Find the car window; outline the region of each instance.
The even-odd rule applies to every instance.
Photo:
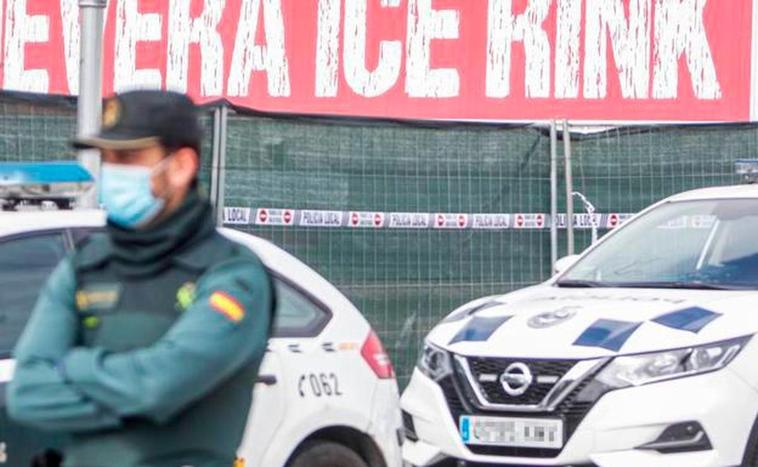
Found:
[[[40,290],[51,272],[66,253],[63,234],[57,232],[0,240],[0,356],[10,352],[24,327]]]
[[[273,329],[273,337],[312,337],[318,335],[331,317],[331,313],[322,305],[318,304],[308,296],[280,278],[274,278],[277,304]]]
[[[758,222],[758,207],[753,199],[719,199],[671,202],[658,206],[625,226],[621,230],[589,252],[559,280],[558,285],[580,282],[594,286],[639,287],[758,289],[758,245],[754,240]]]

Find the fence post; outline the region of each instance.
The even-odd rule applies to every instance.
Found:
[[[554,273],[557,260],[558,234],[557,230],[558,226],[557,198],[558,194],[558,177],[557,166],[558,162],[557,149],[557,123],[553,119],[550,124],[550,192],[550,212],[551,224],[550,228],[551,256],[551,269],[550,276]]]
[[[563,137],[564,147],[565,169],[566,200],[567,248],[567,255],[573,255],[575,250],[574,243],[574,232],[573,185],[571,159],[571,142],[570,129],[568,120],[563,120]]]
[[[79,7],[81,15],[80,61],[79,92],[77,111],[77,133],[79,137],[91,136],[99,131],[102,109],[102,48],[103,16],[107,0],[79,0]],[[78,160],[91,174],[96,182],[95,187],[80,198],[80,206],[88,208],[98,208],[97,183],[100,175],[100,156],[99,151],[91,149],[78,151]]]
[[[220,141],[219,137],[220,129],[220,107],[213,108],[212,117],[213,126],[212,131],[212,157],[211,162],[210,185],[209,198],[211,203],[214,208],[214,213],[217,209],[218,201],[218,179],[219,151]]]
[[[216,223],[219,227],[223,225],[224,195],[225,172],[226,168],[226,147],[227,121],[228,109],[226,105],[222,105],[214,109],[213,120],[213,147],[211,174],[210,200],[216,212]]]

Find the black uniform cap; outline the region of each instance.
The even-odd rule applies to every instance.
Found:
[[[73,146],[78,149],[93,148],[120,150],[140,149],[159,144],[171,149],[186,147],[194,148],[199,155],[202,136],[202,130],[198,116],[198,109],[188,96],[176,92],[153,90],[134,90],[115,95],[104,102],[103,109],[102,129],[97,135],[74,139]]]

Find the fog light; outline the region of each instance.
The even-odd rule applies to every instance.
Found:
[[[663,453],[676,453],[697,451],[712,450],[712,445],[704,429],[700,423],[693,421],[675,424],[668,426],[659,436],[655,441],[640,446],[636,449],[653,450]]]

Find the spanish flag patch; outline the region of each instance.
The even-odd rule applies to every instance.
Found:
[[[211,307],[216,311],[220,313],[233,322],[239,322],[245,317],[245,309],[236,299],[225,293],[220,291],[216,291],[210,296],[209,301]]]

